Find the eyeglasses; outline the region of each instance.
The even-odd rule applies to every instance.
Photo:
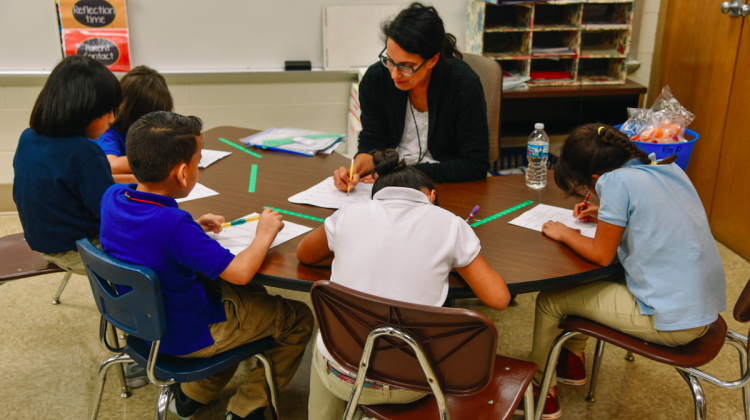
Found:
[[[380,60],[383,65],[391,71],[394,67],[397,68],[400,73],[405,76],[410,77],[415,73],[429,60],[425,59],[416,69],[412,67],[398,64],[394,62],[389,58],[382,54],[386,51],[387,47],[380,52],[379,56]]]

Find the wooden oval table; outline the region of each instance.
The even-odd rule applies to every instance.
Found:
[[[508,222],[539,203],[569,208],[573,208],[577,200],[565,197],[555,185],[550,172],[548,186],[544,189],[536,190],[526,187],[524,176],[493,177],[473,182],[450,184],[438,184],[437,189],[440,206],[464,218],[476,204],[482,207],[474,219],[482,219],[532,199],[532,204],[475,228],[482,245],[482,253],[490,264],[504,277],[512,294],[540,291],[598,280],[621,271],[621,266],[616,262],[607,267],[598,266],[582,258],[565,245],[545,237],[542,233],[508,224]],[[198,182],[216,191],[219,195],[181,203],[180,207],[189,212],[196,218],[206,213],[220,214],[230,221],[253,212],[262,212],[264,205],[321,218],[327,218],[334,210],[290,203],[288,198],[315,185],[333,174],[334,170],[342,166],[348,167],[351,161],[338,153],[309,157],[274,151],[251,149],[263,157],[257,158],[217,140],[221,137],[240,145],[239,139],[254,134],[256,130],[233,127],[216,127],[203,133],[203,148],[230,151],[230,155],[201,170]],[[300,291],[309,291],[313,281],[330,278],[330,268],[305,266],[296,259],[296,250],[302,235],[270,250],[254,281],[270,286]],[[474,297],[473,293],[458,275],[453,272],[450,279],[449,299]],[[248,193],[251,164],[258,164],[256,193]],[[285,220],[315,228],[320,222],[285,215]]]

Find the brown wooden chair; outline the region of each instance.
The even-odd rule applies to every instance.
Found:
[[[496,355],[497,330],[489,319],[473,311],[457,308],[442,308],[405,303],[365,294],[328,281],[318,281],[311,289],[311,299],[324,342],[334,360],[352,372],[358,372],[352,393],[347,406],[345,419],[352,420],[366,378],[384,382],[403,388],[431,394],[413,403],[361,406],[367,415],[381,420],[412,419],[467,419],[490,418],[499,420],[510,418],[523,397],[526,416],[529,420],[533,411],[533,396],[531,382],[537,364]]]
[[[563,343],[573,336],[583,334],[596,338],[597,342],[594,358],[589,391],[586,401],[595,402],[595,388],[602,357],[605,342],[658,362],[673,366],[689,385],[694,398],[696,419],[706,419],[706,400],[698,378],[718,386],[729,389],[743,388],[743,406],[746,420],[750,420],[750,408],[748,404],[750,393],[747,383],[750,378],[750,371],[747,359],[747,338],[728,329],[724,319],[719,315],[718,319],[712,324],[705,335],[683,346],[669,347],[643,341],[587,319],[570,315],[561,321],[558,327],[564,330],[554,341],[549,354],[541,387],[539,405],[547,395],[551,382],[551,374],[555,371],[549,366],[556,366]],[[696,369],[713,360],[721,350],[724,344],[729,344],[738,350],[742,377],[734,381],[726,381]],[[735,306],[733,315],[736,320],[743,323],[750,321],[750,280],[746,285]],[[537,404],[535,415],[536,420],[541,418],[542,411]]]
[[[463,59],[479,77],[483,87],[487,111],[489,134],[489,160],[491,164],[498,159],[500,152],[501,104],[502,92],[503,72],[500,63],[493,59],[478,55],[467,53],[463,53]]]
[[[12,280],[16,280],[40,275],[65,271],[54,264],[49,263],[40,256],[38,252],[31,250],[24,238],[22,233],[18,233],[0,238],[0,285]],[[66,272],[59,287],[57,292],[53,298],[53,304],[59,304],[59,298],[71,276],[71,272]]]

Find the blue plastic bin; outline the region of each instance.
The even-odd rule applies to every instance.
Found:
[[[699,139],[699,134],[689,129],[685,129],[685,137],[689,136],[693,139],[686,142],[680,143],[671,143],[663,144],[634,141],[638,148],[642,150],[648,154],[655,153],[657,161],[676,154],[677,156],[676,164],[685,171],[686,171],[692,151],[696,141]],[[621,125],[618,125],[614,128],[620,129]]]

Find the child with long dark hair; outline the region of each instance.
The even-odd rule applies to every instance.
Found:
[[[396,150],[373,151],[374,172],[378,175],[373,187],[372,200],[345,205],[326,220],[324,225],[314,230],[301,241],[297,250],[298,259],[305,264],[331,265],[331,280],[361,292],[406,302],[437,306],[443,305],[448,294],[448,275],[454,267],[485,305],[500,310],[507,306],[510,296],[503,278],[489,265],[481,254],[479,240],[471,227],[461,218],[437,206],[437,192],[433,183],[425,174],[401,160]],[[309,404],[309,419],[341,418],[352,387],[352,374],[333,360],[319,336],[313,355]],[[422,398],[424,394],[368,380],[360,400],[360,404],[406,403]]]
[[[540,382],[552,342],[561,331],[556,325],[567,315],[581,316],[646,341],[672,347],[686,344],[703,335],[726,307],[726,290],[723,266],[698,194],[684,171],[669,158],[656,164],[625,135],[609,125],[589,124],[576,128],[565,141],[555,171],[555,183],[570,195],[578,195],[585,190],[601,200],[599,205],[581,203],[575,206],[574,216],[597,222],[596,238],[588,238],[561,223],[549,221],[543,227],[543,233],[554,240],[565,243],[584,258],[603,266],[609,265],[617,254],[624,269],[624,275],[567,289],[539,293],[537,299],[533,347],[530,357],[540,368],[534,380]],[[568,340],[558,360],[556,381],[579,386],[586,382],[583,357],[587,336],[579,335]],[[542,418],[553,419],[561,415],[553,381]]]
[[[104,152],[111,166],[114,179],[119,183],[137,183],[126,157],[126,138],[130,126],[142,116],[155,111],[173,111],[174,106],[172,97],[163,76],[156,71],[144,65],[140,65],[134,68],[120,79],[123,98],[122,104],[111,127],[96,141]]]

